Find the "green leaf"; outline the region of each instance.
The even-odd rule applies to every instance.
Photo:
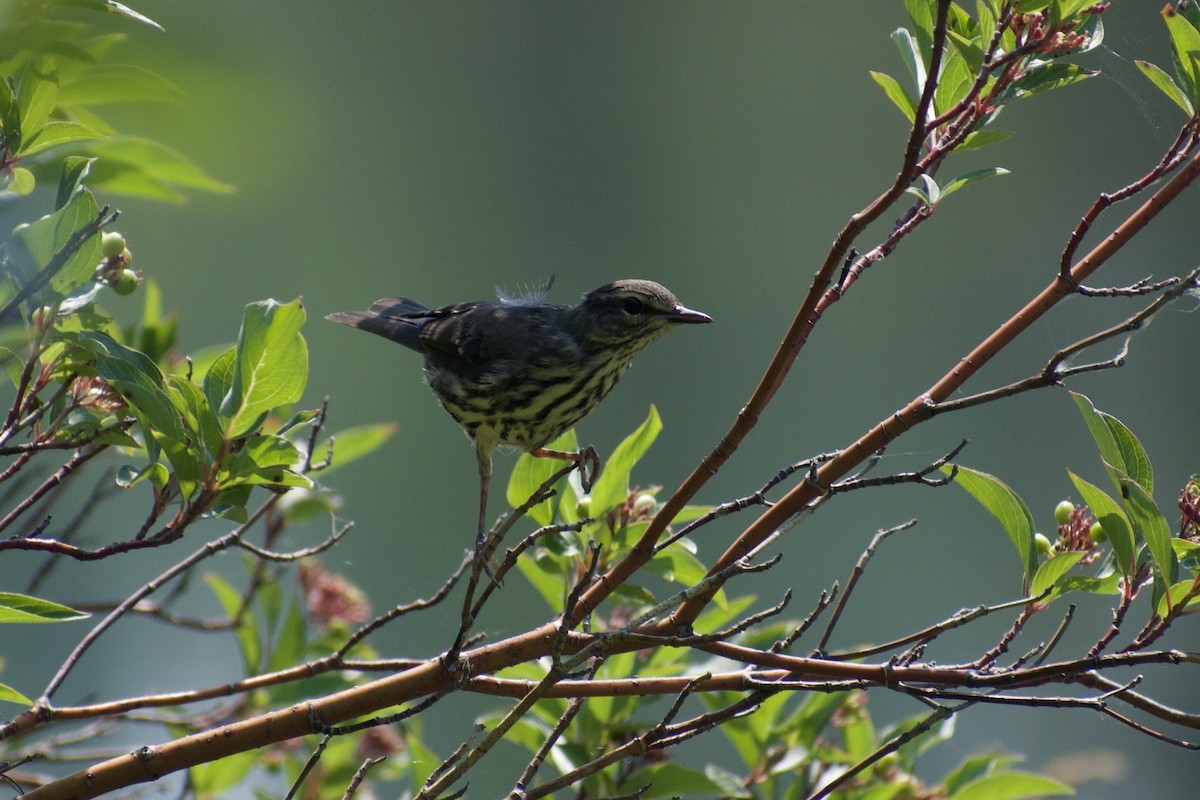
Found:
[[[338,495],[328,489],[318,489],[313,491],[288,493],[285,501],[279,507],[287,522],[294,524],[305,522],[318,516],[325,517],[332,517],[342,508],[342,500]]]
[[[81,612],[53,602],[30,596],[0,591],[0,623],[45,623],[77,620],[91,617],[89,613]]]
[[[607,461],[591,492],[590,516],[598,518],[607,511],[624,502],[630,492],[630,475],[633,468],[653,443],[663,426],[656,408],[652,405],[647,419],[631,434],[622,441]]]
[[[981,38],[990,39],[994,35],[996,26],[996,18],[999,4],[998,0],[977,0],[976,5],[976,10],[979,34]]]
[[[204,394],[195,384],[186,380],[182,376],[172,375],[167,378],[167,387],[168,395],[175,407],[184,417],[184,426],[191,434],[198,434],[192,444],[203,449],[206,464],[210,464],[217,459],[222,449],[223,439],[219,423]]]
[[[1186,608],[1194,610],[1200,599],[1193,595],[1196,585],[1194,580],[1189,579],[1173,583],[1158,601],[1155,612],[1160,618],[1167,618],[1173,611],[1180,612],[1179,606],[1186,602]]]
[[[1069,20],[1074,17],[1086,6],[1094,4],[1094,0],[1058,0],[1052,5],[1059,20]]]
[[[153,428],[175,441],[182,442],[186,436],[180,416],[167,394],[164,379],[156,364],[143,354],[124,346],[102,332],[85,332],[79,336],[79,343],[96,353],[97,374],[117,388]]]
[[[332,470],[346,465],[374,452],[396,433],[399,428],[397,423],[377,423],[344,429],[317,445],[312,457],[315,463],[323,460],[332,446],[332,458],[328,467],[321,471],[323,476]]]
[[[915,33],[915,39],[922,54],[932,52],[932,32],[934,17],[933,9],[930,0],[904,0],[904,6]]]
[[[146,16],[115,0],[72,0],[73,5],[90,10],[106,12],[117,15],[162,31],[162,26]]]
[[[638,791],[638,796],[644,798],[669,798],[684,795],[701,794],[715,796],[723,796],[722,787],[703,772],[672,763],[664,763],[641,770],[626,779],[621,785],[619,793],[633,792],[645,787],[645,791]],[[742,794],[736,796],[743,797],[748,795]]]
[[[717,794],[722,798],[733,798],[737,800],[749,800],[755,797],[754,793],[746,787],[739,777],[713,764],[707,764],[704,770],[705,776],[717,786]]]
[[[298,428],[307,425],[315,419],[320,416],[321,411],[314,409],[308,409],[295,412],[282,423],[274,433],[277,435],[285,435]]]
[[[941,189],[941,194],[943,199],[955,191],[971,183],[979,181],[989,177],[1009,174],[1009,170],[999,167],[991,167],[972,171],[953,179]]]
[[[913,81],[915,89],[915,95],[919,97],[924,87],[926,76],[926,71],[921,49],[917,41],[908,30],[901,28],[892,33],[891,38],[896,45]]]
[[[1177,558],[1182,566],[1193,571],[1200,569],[1200,543],[1191,542],[1183,539],[1174,538],[1170,541]]]
[[[1072,391],[1071,396],[1075,402],[1096,444],[1115,489],[1120,490],[1121,479],[1129,474],[1122,451],[1116,440],[1113,430],[1106,421],[1103,414],[1097,410],[1087,397]]]
[[[36,185],[36,180],[34,174],[29,170],[23,167],[13,167],[10,172],[8,184],[6,188],[15,194],[22,196],[26,196],[33,192]]]
[[[906,793],[911,792],[911,788],[901,782],[897,782],[887,785],[876,785],[868,789],[858,796],[858,800],[892,800],[903,791]]]
[[[968,74],[973,82],[975,76],[983,69],[984,61],[984,51],[976,38],[970,38],[952,30],[947,32],[949,40],[955,47],[957,52],[962,58]]]
[[[1177,78],[1181,84],[1184,92],[1195,107],[1200,101],[1200,74],[1192,55],[1200,51],[1200,33],[1186,17],[1175,9],[1173,4],[1169,3],[1163,7],[1162,12],[1172,44],[1172,59]]]
[[[68,241],[75,232],[90,222],[98,215],[99,209],[92,194],[85,188],[81,188],[73,194],[65,205],[55,212],[32,223],[17,234],[39,269],[46,266],[54,256]],[[98,235],[87,239],[50,280],[50,289],[64,297],[90,282],[100,255],[100,244]],[[69,167],[64,163],[64,172]]]
[[[945,51],[942,68],[935,91],[935,101],[936,111],[940,113],[949,110],[965,98],[975,80],[975,75],[968,67],[966,61],[957,49]]]
[[[229,348],[216,357],[204,372],[203,389],[209,405],[215,411],[219,408],[232,387],[238,353],[237,346]]]
[[[196,797],[210,798],[224,796],[232,789],[242,784],[248,775],[259,763],[260,755],[253,751],[228,756],[193,767],[188,770],[190,788]]]
[[[1195,108],[1192,101],[1170,75],[1156,65],[1147,61],[1135,60],[1135,63],[1139,69],[1155,86],[1184,111],[1189,118],[1195,114]]]
[[[707,574],[707,568],[691,553],[677,543],[656,554],[647,565],[647,569],[661,576],[667,581],[693,585],[704,579]]]
[[[4,684],[0,684],[0,700],[25,706],[31,706],[34,702],[16,690]]]
[[[566,462],[550,458],[536,457],[528,453],[522,453],[515,465],[506,488],[506,497],[509,504],[514,508],[520,507],[556,472],[562,469]],[[565,432],[550,444],[546,445],[546,449],[561,452],[578,452],[578,446],[574,429]],[[539,525],[546,525],[552,523],[553,515],[551,503],[547,500],[531,509],[528,516]]]
[[[849,714],[845,723],[840,726],[845,750],[849,760],[857,762],[867,758],[876,749],[877,741],[873,724],[869,715],[865,713]]]
[[[140,468],[129,465],[124,465],[118,469],[115,479],[116,484],[122,488],[131,488],[143,480],[150,479],[151,484],[159,488],[164,487],[169,479],[170,474],[164,465],[156,461],[152,462]]]
[[[59,100],[64,105],[87,107],[122,102],[165,102],[180,103],[186,99],[186,95],[179,87],[157,74],[139,66],[124,64],[101,64],[92,67],[70,80],[63,80]]]
[[[1069,470],[1068,474],[1084,502],[1100,524],[1112,547],[1117,568],[1122,575],[1130,576],[1135,564],[1135,547],[1132,526],[1122,507],[1105,492]]]
[[[996,477],[958,465],[955,482],[970,494],[999,521],[1016,548],[1023,567],[1026,585],[1030,582],[1038,567],[1032,516],[1027,507],[1016,493]],[[948,464],[942,471],[951,472]]]
[[[1089,70],[1070,63],[1054,62],[1044,64],[1030,69],[1024,76],[1016,81],[1004,92],[998,102],[1003,104],[1038,93],[1064,87],[1098,75],[1099,71]]]
[[[105,135],[79,123],[64,121],[52,121],[47,123],[27,145],[23,151],[23,155],[32,154],[55,146],[77,141],[103,139]]]
[[[63,167],[59,182],[55,206],[56,210],[61,209],[82,189],[84,179],[88,176],[93,159],[80,156],[68,156],[63,161]]]
[[[696,619],[692,626],[697,633],[705,634],[713,632],[730,623],[734,617],[747,609],[756,599],[756,595],[745,595],[730,599],[724,608],[713,605],[708,606]],[[794,625],[783,625],[790,631]],[[768,646],[772,642],[768,642],[763,646]]]
[[[908,187],[905,191],[917,197],[926,205],[933,208],[939,201],[941,197],[941,191],[939,186],[934,178],[924,173],[922,173],[917,176],[924,188],[913,186]]]
[[[303,663],[305,659],[307,626],[303,610],[298,602],[293,601],[289,606],[287,615],[267,664],[267,671],[278,671]]]
[[[525,578],[546,602],[553,612],[560,612],[565,596],[565,577],[563,573],[565,563],[546,554],[539,554],[532,558],[523,557],[517,560],[517,566]]]
[[[679,525],[690,522],[706,515],[714,510],[715,506],[703,505],[685,505],[679,512],[670,522],[671,525]]]
[[[20,146],[16,152],[22,155],[46,123],[58,100],[58,77],[54,59],[47,55],[40,55],[27,66],[18,89],[16,97],[20,120]]]
[[[219,417],[225,425],[225,438],[232,439],[243,436],[255,428],[263,416],[276,407],[298,401],[306,385],[308,369],[307,347],[300,330],[306,318],[302,302],[298,299],[285,304],[272,300],[247,304],[238,340],[231,386],[219,405]]]
[[[1145,449],[1137,438],[1121,421],[1106,413],[1099,412],[1102,419],[1109,428],[1120,454],[1124,473],[1139,485],[1148,493],[1153,493],[1153,468]]]
[[[1072,795],[1075,791],[1066,784],[1038,775],[1014,772],[1001,772],[992,774],[969,783],[950,796],[949,800],[1018,800],[1025,798]]]
[[[114,0],[99,0],[109,12],[126,18],[147,26],[152,27],[160,31],[165,30],[158,23],[146,16],[123,4]]]
[[[14,93],[14,85],[8,80],[0,80],[0,130],[4,130],[7,140],[6,147],[12,153],[20,147],[20,113],[16,97]]]
[[[1167,586],[1174,583],[1177,578],[1178,566],[1171,544],[1171,534],[1168,522],[1159,510],[1152,497],[1137,483],[1128,479],[1122,482],[1122,495],[1125,507],[1136,528],[1146,542],[1158,572]]]
[[[871,71],[870,74],[872,78],[883,90],[886,95],[901,111],[910,122],[915,122],[916,106],[915,102],[896,80],[886,73]]]
[[[657,600],[656,596],[645,587],[626,581],[615,588],[606,600],[614,604],[638,608],[649,607],[655,604]]]
[[[179,202],[184,199],[183,189],[229,194],[234,188],[210,177],[179,152],[147,139],[123,137],[94,143],[87,150],[99,159],[93,171],[92,187],[114,192]]]
[[[1054,555],[1041,564],[1035,575],[1030,587],[1029,594],[1034,597],[1040,596],[1073,568],[1086,553],[1080,551],[1073,551]]]
[[[220,480],[221,488],[227,488],[245,484],[311,488],[313,482],[294,471],[301,459],[299,449],[286,438],[273,435],[256,435],[246,440],[236,454],[222,462],[223,474]]]
[[[222,577],[214,573],[206,573],[203,578],[216,597],[226,616],[237,621],[236,637],[243,660],[245,674],[250,675],[256,674],[262,659],[262,648],[255,614],[243,611],[242,594]]]
[[[1012,762],[1013,758],[1006,755],[992,754],[983,754],[966,758],[955,770],[944,777],[942,783],[947,794],[953,795],[960,788],[968,783],[993,772],[997,768],[1005,766]]]

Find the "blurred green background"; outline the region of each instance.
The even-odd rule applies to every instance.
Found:
[[[377,297],[403,293],[433,304],[475,299],[556,277],[551,299],[566,303],[615,277],[652,277],[717,324],[678,331],[640,356],[610,398],[578,430],[606,454],[657,405],[666,428],[635,478],[673,488],[718,440],[750,393],[839,227],[887,186],[898,168],[907,126],[867,74],[874,68],[907,79],[888,34],[906,22],[901,3],[752,2],[748,3],[173,3],[145,0],[135,5],[167,30],[134,29],[118,59],[149,66],[184,89],[186,102],[118,110],[118,127],[171,143],[237,191],[229,196],[194,196],[183,207],[116,198],[136,262],[179,310],[184,352],[233,340],[246,301],[303,296],[310,315],[311,404],[330,398],[330,429],[394,419],[401,429],[379,454],[330,475],[355,533],[324,562],[366,588],[378,608],[432,593],[471,544],[477,475],[470,445],[422,384],[419,358],[393,344],[321,320],[330,311],[363,308]],[[1166,37],[1154,3],[1120,3],[1105,13],[1108,38],[1087,61],[1106,75],[1020,104],[1000,120],[1016,137],[981,154],[951,160],[951,171],[998,164],[1013,171],[956,195],[826,315],[762,423],[697,501],[714,504],[749,492],[790,462],[845,445],[928,386],[1050,279],[1068,233],[1099,192],[1115,190],[1149,170],[1183,120],[1136,71],[1134,57],[1169,65]],[[875,530],[918,517],[919,526],[887,542],[864,577],[833,645],[843,647],[931,624],[962,608],[1019,597],[1020,565],[1001,528],[960,491],[894,488],[842,497],[779,541],[785,560],[758,587],[764,607],[793,586],[796,617],[848,570]],[[928,781],[971,753],[997,748],[1022,755],[1031,770],[1082,770],[1096,778],[1080,794],[1095,799],[1167,795],[1193,785],[1195,757],[1084,711],[979,708],[958,719],[958,735],[923,763]],[[1053,504],[1072,493],[1065,467],[1100,483],[1099,459],[1066,392],[1045,391],[939,419],[897,442],[877,471],[919,468],[969,437],[961,462],[1002,477],[1028,502],[1042,531],[1053,531]],[[1139,434],[1157,468],[1160,504],[1175,521],[1174,492],[1197,467],[1198,319],[1185,298],[1134,340],[1129,366],[1070,383]],[[68,686],[78,700],[99,686],[158,691],[237,678],[240,666],[228,643],[206,647],[150,622],[129,624],[89,656],[90,676]],[[967,386],[979,391],[1034,372],[1061,346],[1134,312],[1139,302],[1072,298]],[[1186,271],[1196,263],[1200,189],[1193,189],[1092,282],[1113,285]],[[71,602],[70,586],[102,580],[116,599],[184,551],[127,556],[119,566],[65,566],[54,599]],[[457,613],[449,607],[375,637],[385,655],[431,655],[449,643]],[[514,577],[482,628],[499,638],[544,620],[545,606]],[[1002,633],[1010,620],[996,618],[940,642],[927,656],[946,664],[970,658]],[[1081,612],[1057,655],[1075,654],[1108,625],[1106,605],[1081,598]],[[4,679],[30,694],[40,691],[45,655],[70,646],[58,639],[37,657],[12,657]],[[1146,688],[1191,711],[1200,699],[1194,683],[1154,678]],[[710,562],[744,521],[731,517],[699,536],[700,557]],[[922,711],[913,701],[876,692],[870,702],[879,723]],[[471,788],[485,797],[512,785],[503,755]],[[1064,609],[1055,609],[1013,645],[1021,653],[1049,636]],[[438,713],[471,715],[503,703],[476,699],[442,704]],[[857,243],[865,251],[885,235],[900,207]],[[496,481],[502,489],[515,457],[499,455]],[[448,753],[465,725],[431,740]],[[128,647],[145,654],[141,670],[129,673]],[[3,574],[34,563],[8,554]],[[678,756],[704,758],[703,741]],[[177,646],[195,649],[181,670]]]

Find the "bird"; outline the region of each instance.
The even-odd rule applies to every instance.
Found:
[[[566,458],[582,465],[583,455],[546,450],[545,446],[586,417],[613,388],[636,354],[678,325],[711,323],[711,316],[683,306],[669,290],[652,280],[628,279],[611,282],[586,294],[576,306],[544,303],[544,291],[530,298],[467,302],[432,308],[408,297],[381,298],[364,311],[331,313],[325,319],[380,335],[423,355],[425,380],[442,406],[464,430],[475,447],[480,484],[479,508],[475,560],[487,572],[485,520],[494,449],[503,443],[540,457]]]

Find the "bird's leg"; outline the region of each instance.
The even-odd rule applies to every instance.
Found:
[[[476,577],[481,569],[493,583],[499,584],[488,562],[488,555],[487,551],[488,537],[486,526],[487,503],[492,469],[490,453],[479,455],[480,495],[479,510],[477,532],[475,547]]]
[[[599,455],[593,446],[590,445],[578,452],[568,452],[538,448],[531,450],[530,454],[536,457],[550,458],[573,462],[580,471],[581,484],[584,491],[590,491],[601,467]]]
[[[486,543],[486,531],[485,533],[487,501],[490,481],[490,475],[482,474],[480,477],[480,496],[476,545],[476,557],[479,558],[483,556]]]

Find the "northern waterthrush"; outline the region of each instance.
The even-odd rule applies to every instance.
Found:
[[[431,309],[407,297],[379,299],[366,312],[337,312],[325,318],[377,334],[423,354],[425,378],[442,405],[467,433],[476,448],[481,488],[476,548],[477,558],[484,559],[486,508],[494,448],[502,442],[538,456],[578,459],[579,455],[544,450],[545,446],[584,418],[611,390],[636,354],[678,324],[711,322],[711,317],[683,306],[667,288],[648,280],[619,280],[592,291],[576,306],[546,304],[539,298],[524,300],[475,301]]]

